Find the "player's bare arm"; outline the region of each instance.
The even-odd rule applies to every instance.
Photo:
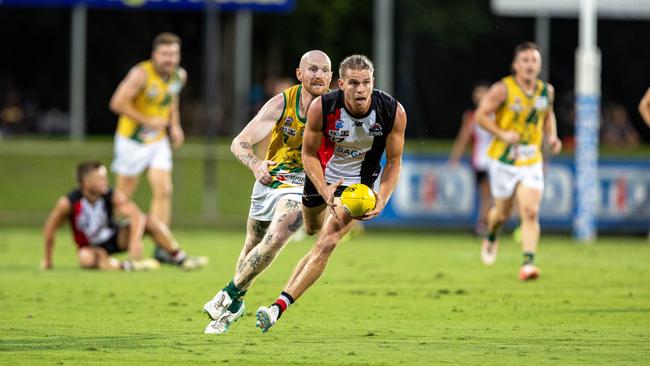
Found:
[[[53,266],[53,250],[55,242],[55,238],[56,232],[70,214],[71,206],[69,199],[67,197],[63,196],[57,200],[57,202],[45,221],[44,228],[44,232],[45,250],[43,259],[40,267],[45,270],[51,269]]]
[[[553,104],[555,95],[553,85],[549,84],[547,85],[549,94],[548,109],[544,122],[544,135],[550,149],[553,154],[557,154],[561,151],[562,145],[562,141],[557,137],[556,117],[555,117]]]
[[[462,117],[462,121],[460,130],[453,144],[449,159],[449,163],[452,165],[457,165],[459,162],[471,138],[472,131],[471,126],[472,122],[471,113],[465,112]]]
[[[184,143],[185,137],[184,132],[181,125],[180,112],[180,90],[178,94],[174,95],[171,106],[170,117],[170,138],[173,148],[179,148]],[[187,81],[187,72],[183,68],[179,68],[179,71],[178,71],[181,83],[181,89],[184,87]]]
[[[133,105],[133,100],[138,93],[144,88],[146,81],[146,72],[139,66],[134,66],[118,86],[111,99],[108,107],[116,114],[123,114],[140,123],[148,127],[158,129],[166,128],[169,124],[168,120],[158,117],[150,117],[146,116],[137,110]]]
[[[482,127],[498,138],[510,144],[516,144],[519,140],[519,134],[513,131],[507,131],[500,128],[491,116],[496,113],[497,109],[505,102],[507,93],[505,85],[501,82],[497,82],[490,88],[479,104],[476,114],[477,120]]]
[[[376,197],[377,198],[375,208],[364,215],[360,220],[368,220],[373,218],[380,214],[383,209],[390,198],[398,182],[401,168],[402,158],[405,139],[405,131],[407,123],[407,118],[406,113],[402,105],[398,103],[396,115],[393,127],[386,139],[386,146],[385,150],[386,156],[386,164],[381,176],[380,189]]]
[[[338,186],[342,185],[343,179],[331,185],[327,185],[319,158],[317,153],[323,139],[322,128],[323,122],[321,97],[317,97],[312,102],[308,110],[306,124],[303,138],[302,153],[303,166],[306,174],[326,203],[330,208],[330,212],[338,218],[333,208],[336,206],[334,202],[334,193]]]
[[[646,124],[650,127],[650,88],[648,88],[648,89],[643,97],[640,102],[638,107],[640,115],[641,115]]]
[[[284,108],[284,98],[282,94],[278,94],[269,100],[233,141],[231,145],[231,151],[235,156],[240,161],[252,171],[256,179],[261,183],[267,185],[271,183],[272,179],[268,171],[268,167],[276,163],[270,160],[264,160],[255,155],[253,146],[267,137],[271,132],[276,123],[281,116]]]

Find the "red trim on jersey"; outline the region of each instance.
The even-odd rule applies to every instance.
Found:
[[[76,243],[78,248],[81,248],[89,245],[89,241],[85,234],[77,226],[77,218],[81,213],[82,206],[81,205],[81,200],[80,200],[73,203],[73,214],[71,218],[71,225],[73,232],[74,239]]]
[[[334,149],[336,143],[330,139],[330,136],[324,134],[321,146],[318,151],[318,153],[323,171],[325,171],[325,168],[330,159],[332,158]],[[337,130],[336,125],[336,121],[340,119],[341,113],[341,109],[339,108],[332,113],[327,115],[326,126],[324,130],[326,134],[331,130]]]

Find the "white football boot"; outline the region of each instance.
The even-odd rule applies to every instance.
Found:
[[[208,257],[204,256],[197,256],[195,257],[188,257],[184,259],[180,265],[180,267],[184,270],[193,270],[201,268],[205,266],[209,263],[209,261]]]
[[[242,302],[242,304],[238,311],[234,313],[227,310],[216,320],[211,321],[206,328],[204,332],[206,334],[223,334],[227,332],[232,323],[233,323],[243,316],[245,310],[245,306]]]
[[[160,263],[156,260],[152,258],[146,258],[139,260],[131,260],[125,261],[125,265],[123,266],[125,270],[140,271],[145,271],[156,270],[160,268]]]
[[[231,299],[227,292],[223,290],[221,290],[209,301],[204,305],[203,309],[206,314],[213,320],[217,320],[225,313],[228,306],[232,303],[233,299]]]
[[[483,241],[481,249],[481,259],[485,265],[492,265],[496,262],[498,250],[499,245],[498,240],[491,242],[486,237]]]
[[[268,332],[271,327],[277,322],[279,313],[279,308],[276,306],[265,307],[267,306],[262,306],[257,309],[256,316],[257,320],[256,323],[256,327],[260,328],[263,333]]]

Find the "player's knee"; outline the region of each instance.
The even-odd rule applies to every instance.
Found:
[[[492,213],[495,221],[499,223],[502,223],[506,221],[508,217],[507,216],[505,213],[499,210],[494,210]]]
[[[326,239],[319,242],[316,249],[316,253],[315,254],[319,257],[329,257],[334,250],[336,246],[336,241],[332,240],[328,240]]]
[[[537,220],[539,213],[539,207],[536,205],[523,205],[522,208],[521,212],[522,220]]]
[[[171,197],[173,192],[173,186],[170,182],[169,184],[159,184],[152,187],[152,195],[153,197],[166,199]]]
[[[146,232],[150,233],[155,230],[158,229],[162,222],[151,214],[144,214],[140,215],[140,220],[144,223]]]
[[[78,253],[79,262],[81,267],[85,269],[89,269],[98,267],[97,266],[97,262],[96,253],[91,250],[85,250],[81,249]]]
[[[148,217],[150,215],[147,215],[141,212],[137,213],[139,214],[135,214],[131,217],[130,221],[131,220],[130,224],[132,229],[135,228],[140,228],[144,227],[146,231],[147,227],[148,229],[148,224],[150,224],[150,221]]]

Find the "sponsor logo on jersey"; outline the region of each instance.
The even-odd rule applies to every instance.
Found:
[[[275,176],[276,180],[286,184],[295,185],[304,185],[305,181],[305,173],[303,172],[291,173],[284,173],[280,172]]]
[[[369,136],[382,136],[383,134],[382,126],[378,123],[374,123],[374,124],[370,126],[368,133]]]
[[[335,127],[336,129],[340,129],[344,127],[344,121],[342,119],[338,119],[335,123]]]
[[[291,126],[294,120],[291,116],[288,116],[285,120],[284,124],[286,125],[284,126]]]
[[[292,136],[296,136],[296,130],[292,128],[284,126],[282,130],[284,135]]]
[[[148,100],[153,100],[159,95],[159,91],[156,85],[154,84],[155,85],[151,85],[146,91],[146,96]]]
[[[344,140],[345,140],[345,138],[349,136],[350,132],[349,130],[329,130],[328,134],[331,141],[336,142],[340,142]]]
[[[365,122],[358,120],[353,120],[354,124],[356,127],[360,127],[364,125],[362,124]]]
[[[513,112],[518,113],[522,112],[524,108],[521,101],[520,97],[515,97],[514,99],[514,103],[511,104],[509,108],[513,111]]]
[[[545,96],[541,96],[537,97],[534,104],[536,109],[540,110],[544,110],[547,109],[548,105],[548,98]]]
[[[343,146],[339,145],[338,144],[335,148],[335,154],[340,157],[347,158],[349,157],[356,158],[364,154],[365,153],[361,150],[356,149]]]

